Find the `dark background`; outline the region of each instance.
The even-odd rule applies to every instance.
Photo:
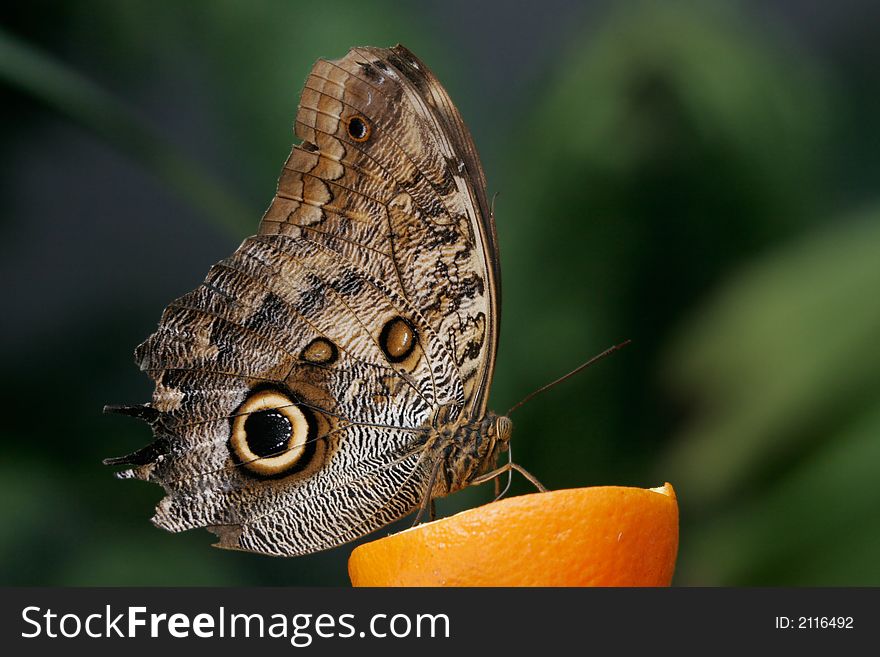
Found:
[[[0,584],[103,585],[345,584],[348,547],[293,560],[212,550],[209,533],[166,534],[148,523],[160,487],[116,480],[100,461],[148,442],[147,426],[99,413],[103,404],[147,401],[152,387],[131,361],[132,349],[152,331],[166,302],[198,285],[209,267],[255,230],[291,144],[293,119],[302,83],[315,58],[342,56],[351,45],[406,45],[427,62],[451,93],[474,134],[496,201],[504,280],[502,339],[492,399],[497,411],[613,343],[632,337],[633,345],[515,413],[515,458],[552,488],[607,484],[676,487],[681,507],[681,546],[675,583],[723,585],[880,585],[880,104],[880,8],[872,0],[743,2],[465,2],[92,2],[5,3],[0,34],[1,121],[0,278],[4,285],[0,383],[4,408],[0,465]],[[442,515],[490,500],[488,486],[440,501]]]

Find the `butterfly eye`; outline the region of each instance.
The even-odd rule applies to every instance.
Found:
[[[350,137],[357,142],[364,142],[370,137],[371,131],[369,123],[361,116],[356,115],[351,117],[347,120],[347,132]]]
[[[231,436],[229,442],[230,453],[235,461],[252,473],[264,476],[276,476],[290,472],[299,464],[304,463],[306,454],[313,443],[314,425],[309,411],[278,391],[266,390],[251,395],[237,410],[233,419]]]
[[[498,416],[495,423],[496,427],[496,434],[499,441],[503,443],[508,443],[510,439],[512,431],[512,422],[508,417],[502,416]]]
[[[391,363],[403,362],[413,351],[417,342],[417,335],[415,329],[404,319],[396,316],[385,324],[379,336],[379,343],[383,351]]]

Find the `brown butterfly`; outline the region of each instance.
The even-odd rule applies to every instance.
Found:
[[[108,409],[147,419],[156,441],[130,455],[105,461],[134,466],[117,476],[159,482],[167,491],[152,521],[171,532],[205,526],[219,536],[218,546],[275,555],[299,555],[333,547],[369,533],[443,496],[518,466],[509,462],[496,469],[497,457],[509,447],[511,421],[486,410],[499,335],[500,277],[495,221],[487,200],[485,177],[471,135],[445,90],[424,64],[402,45],[390,49],[354,48],[340,61],[318,60],[306,81],[294,125],[298,139],[280,175],[277,193],[260,224],[258,234],[245,240],[233,255],[213,266],[201,286],[169,304],[155,333],[136,349],[136,362],[157,384],[150,404]]]

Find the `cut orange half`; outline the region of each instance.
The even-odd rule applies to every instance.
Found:
[[[507,498],[358,546],[349,559],[349,574],[353,586],[668,586],[672,579],[678,547],[678,507],[673,487],[668,483],[659,488],[595,487],[554,491]]]

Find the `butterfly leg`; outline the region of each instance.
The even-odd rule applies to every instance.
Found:
[[[497,468],[472,480],[469,485],[479,485],[495,478],[497,484],[497,478],[506,472],[515,471],[521,474],[540,492],[547,492],[547,488],[535,477],[521,466],[513,462],[509,462]]]
[[[436,460],[431,473],[428,484],[427,491],[413,522],[413,526],[418,525],[427,511],[431,520],[435,519],[436,509],[433,498],[433,491],[437,476],[444,459],[441,457]]]

